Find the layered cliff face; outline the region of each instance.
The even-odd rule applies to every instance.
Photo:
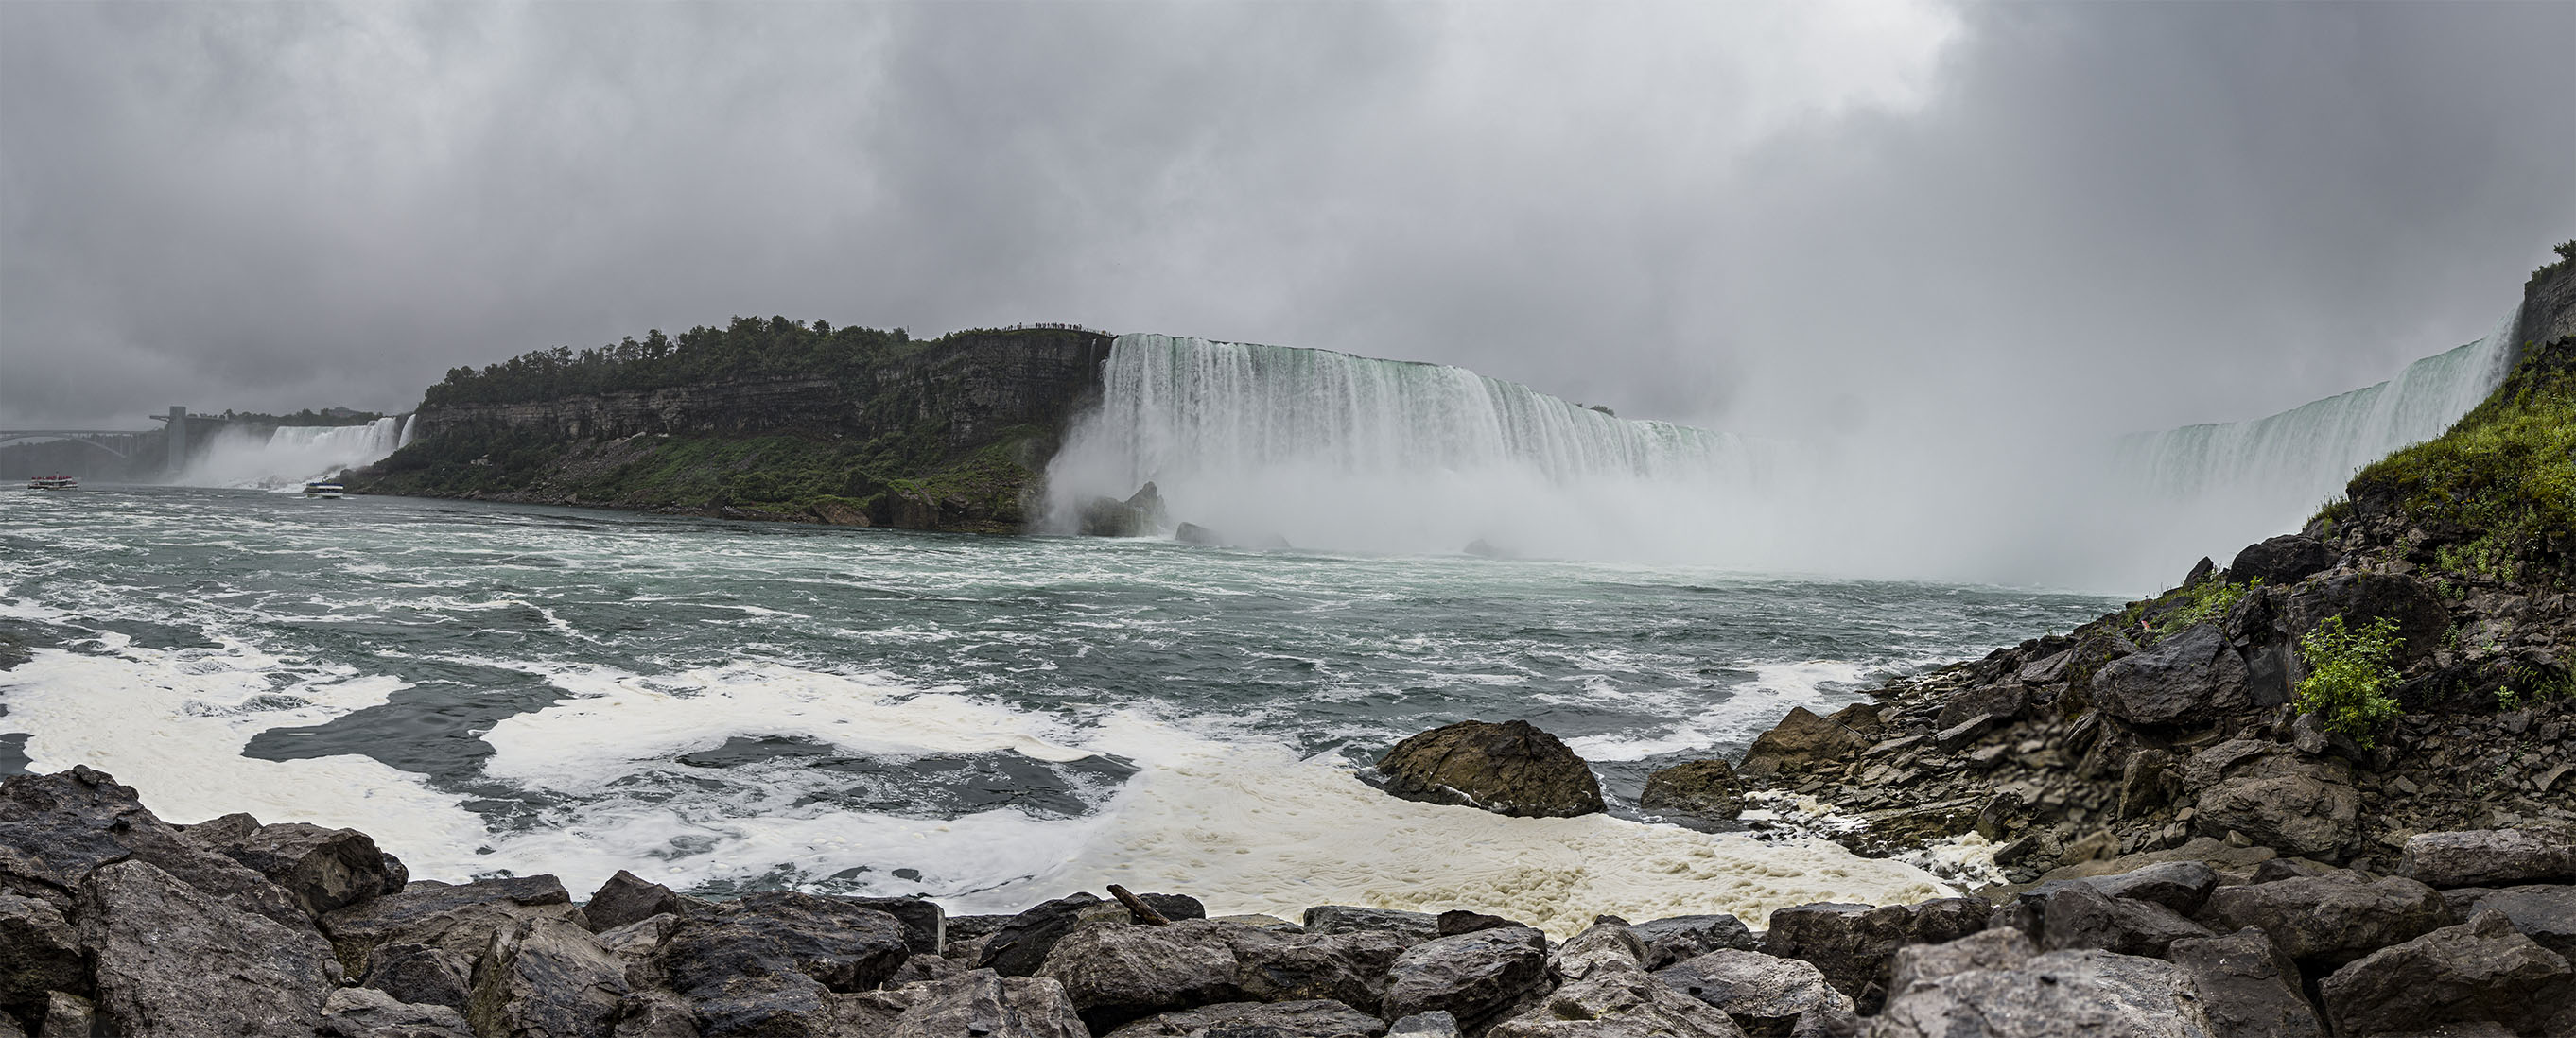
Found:
[[[2525,300],[2518,319],[2514,341],[2521,345],[2538,344],[2576,335],[2576,259],[2555,264],[2536,273],[2527,284]]]
[[[1111,337],[1096,332],[1051,328],[954,335],[853,370],[812,376],[720,377],[683,387],[573,395],[542,401],[424,406],[414,444],[350,480],[364,492],[698,512],[736,517],[988,532],[1013,531],[1023,525],[1029,492],[1073,414],[1095,398]]]

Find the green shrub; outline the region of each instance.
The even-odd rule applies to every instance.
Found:
[[[2383,617],[2356,631],[2348,629],[2342,616],[2331,616],[2300,641],[2301,655],[2311,673],[2297,684],[2295,706],[2301,712],[2316,715],[2327,730],[2349,736],[2365,747],[2374,744],[2373,731],[2402,712],[2399,703],[2388,693],[2401,677],[2392,662],[2402,640],[2396,634],[2396,621]]]

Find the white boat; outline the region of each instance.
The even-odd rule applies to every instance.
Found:
[[[28,488],[32,490],[63,490],[76,489],[78,485],[75,478],[58,475],[37,477],[30,480]]]
[[[308,482],[304,487],[304,496],[331,499],[338,499],[344,497],[344,488],[340,482],[324,480]]]

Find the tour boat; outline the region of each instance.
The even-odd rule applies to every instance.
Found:
[[[327,480],[307,482],[304,487],[304,494],[309,497],[336,499],[344,497],[344,488],[340,482]]]
[[[65,490],[77,488],[77,480],[71,477],[55,475],[32,478],[28,485],[29,489],[38,490]]]

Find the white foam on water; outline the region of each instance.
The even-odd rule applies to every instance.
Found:
[[[1845,661],[1815,660],[1754,665],[1755,677],[1734,686],[1720,702],[1664,730],[1648,734],[1605,734],[1565,740],[1579,757],[1592,761],[1630,761],[1748,741],[1773,724],[1791,706],[1805,706],[1822,713],[1845,696],[1832,690],[1829,685],[1859,686],[1864,680],[1864,668]]]

